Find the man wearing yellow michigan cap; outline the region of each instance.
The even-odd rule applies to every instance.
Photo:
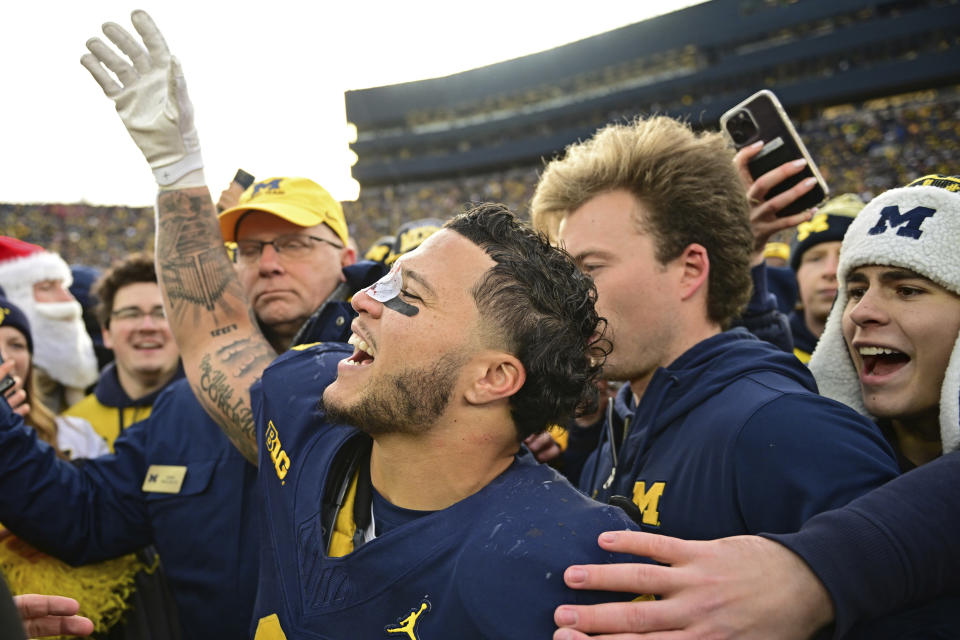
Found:
[[[151,544],[160,554],[177,608],[183,640],[247,637],[258,582],[256,466],[258,448],[249,395],[230,391],[234,381],[252,385],[278,353],[286,350],[300,323],[319,306],[329,310],[319,328],[331,330],[308,334],[309,341],[338,341],[348,336],[352,309],[337,298],[324,305],[345,277],[342,267],[354,261],[341,208],[325,190],[307,179],[284,177],[270,178],[251,185],[237,204],[218,217],[204,179],[198,139],[192,125],[192,109],[180,97],[166,103],[155,95],[121,91],[124,117],[152,122],[138,142],[151,148],[157,182],[157,270],[162,283],[166,314],[184,351],[184,366],[198,375],[172,384],[156,399],[149,419],[130,426],[115,440],[116,454],[89,460],[81,467],[56,458],[50,448],[38,445],[9,411],[0,416],[0,493],[0,521],[48,553],[77,566],[99,561]],[[159,81],[155,88],[184,87],[177,62],[167,54],[163,40],[146,14],[137,10],[132,17],[139,31],[149,34],[137,79]],[[105,43],[94,38],[84,62],[110,97],[117,95],[92,51],[104,52]],[[206,412],[242,422],[234,436],[236,448]],[[271,442],[267,445],[276,455],[276,468],[282,470],[290,458]],[[122,38],[120,27],[111,23],[104,28],[108,38]],[[233,258],[224,250],[222,240],[238,242]],[[198,351],[195,343],[213,339],[211,351]],[[261,330],[250,330],[251,310]]]
[[[346,247],[347,229],[340,205],[321,187],[308,179],[280,177],[252,184],[234,207],[215,219],[209,195],[164,193],[159,200],[163,229],[177,232],[177,241],[159,245],[159,268],[168,286],[168,314],[188,321],[188,330],[218,337],[220,362],[209,358],[196,364],[204,373],[198,386],[192,390],[185,379],[171,384],[155,401],[150,418],[127,427],[116,441],[116,454],[87,460],[82,468],[56,458],[51,448],[38,445],[8,412],[0,418],[0,495],[14,500],[0,499],[0,520],[58,559],[76,565],[94,564],[151,544],[159,551],[177,609],[183,640],[248,637],[258,575],[257,537],[259,524],[251,512],[257,469],[243,458],[204,410],[212,405],[240,416],[250,411],[224,391],[224,377],[263,368],[277,354],[264,347],[254,356],[233,321],[222,312],[227,306],[247,315],[251,309],[276,353],[286,351],[299,326],[318,306],[327,310],[305,339],[312,341],[345,340],[353,313],[348,304],[335,298],[324,304],[345,277],[342,268],[354,261],[354,251]],[[215,235],[218,222],[225,240],[238,242],[231,267]],[[26,486],[21,470],[46,479],[35,493],[8,489]],[[193,314],[194,306],[204,310],[215,323],[203,328]],[[223,287],[224,275],[234,271],[239,275],[240,288]],[[204,214],[205,221],[185,220],[185,211],[196,207]],[[14,459],[30,461],[23,465],[11,464]]]
[[[255,182],[242,195],[237,205],[222,212],[218,217],[223,240],[236,243],[235,261],[242,286],[268,340],[278,353],[286,350],[302,324],[330,295],[343,279],[342,268],[355,262],[355,251],[349,247],[348,229],[340,203],[319,185],[309,179],[296,177],[275,177]]]

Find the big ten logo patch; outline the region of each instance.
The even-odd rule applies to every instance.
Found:
[[[919,228],[925,220],[935,214],[936,210],[928,207],[918,206],[902,213],[897,205],[890,205],[882,209],[876,224],[868,230],[868,235],[879,235],[890,229],[897,228],[896,235],[918,240],[924,232]]]
[[[278,433],[271,419],[268,423],[265,435],[265,443],[268,451],[274,464],[277,475],[280,480],[282,485],[291,465],[291,462],[287,454],[282,448]]]
[[[652,484],[648,491],[644,481],[635,482],[632,499],[642,514],[642,520],[643,524],[660,527],[659,502],[665,489],[665,482],[656,482]]]

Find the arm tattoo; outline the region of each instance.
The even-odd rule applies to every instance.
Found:
[[[259,331],[254,317],[224,247],[212,202],[206,189],[161,192],[158,197],[157,220],[157,269],[166,298],[171,328],[183,352],[185,367],[195,396],[245,458],[257,464],[257,438],[249,389],[276,355]]]
[[[199,364],[199,376],[195,394],[208,413],[215,418],[231,441],[245,458],[257,464],[257,441],[254,418],[249,395],[249,387],[276,355],[264,342],[241,338],[217,350],[213,356],[205,353]]]
[[[244,457],[257,464],[257,447],[254,418],[248,398],[244,398],[244,394],[235,394],[235,388],[230,384],[227,373],[214,367],[209,355],[204,355],[200,363],[199,388],[195,389],[195,394],[208,413],[213,416],[221,416],[220,423],[225,433]]]
[[[158,210],[157,261],[163,284],[176,320],[196,324],[201,315],[220,310],[227,314],[236,313],[245,301],[221,240],[220,231],[209,195],[190,195],[181,191],[161,192],[158,198]]]
[[[238,329],[238,326],[235,324],[231,324],[226,326],[215,329],[210,332],[211,337],[215,337],[229,333]]]
[[[216,303],[222,296],[227,284],[230,274],[217,264],[219,248],[209,248],[184,257],[182,259],[165,261],[163,265],[163,276],[168,285],[168,292],[172,304],[176,306],[179,300],[192,304],[202,305],[208,311],[213,311]]]
[[[237,340],[219,348],[215,354],[218,360],[235,371],[235,377],[241,378],[253,375],[258,379],[263,371],[277,355],[262,339],[257,341],[247,338]]]

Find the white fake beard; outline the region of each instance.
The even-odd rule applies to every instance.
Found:
[[[78,301],[63,302],[33,303],[32,308],[34,312],[30,319],[34,345],[33,363],[44,370],[52,379],[66,386],[84,389],[94,383],[98,377],[98,367],[92,341],[87,333],[82,320],[82,307]]]

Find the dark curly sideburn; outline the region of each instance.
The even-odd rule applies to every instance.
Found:
[[[581,412],[595,411],[597,404],[597,380],[611,343],[602,337],[607,322],[595,311],[596,289],[593,281],[579,270],[569,254],[550,245],[548,239],[518,220],[512,212],[501,204],[480,204],[450,220],[445,227],[465,237],[482,249],[496,263],[471,290],[481,316],[509,350],[522,362],[526,372],[526,382],[511,399],[511,411],[520,440],[555,423],[564,424],[579,408]]]

